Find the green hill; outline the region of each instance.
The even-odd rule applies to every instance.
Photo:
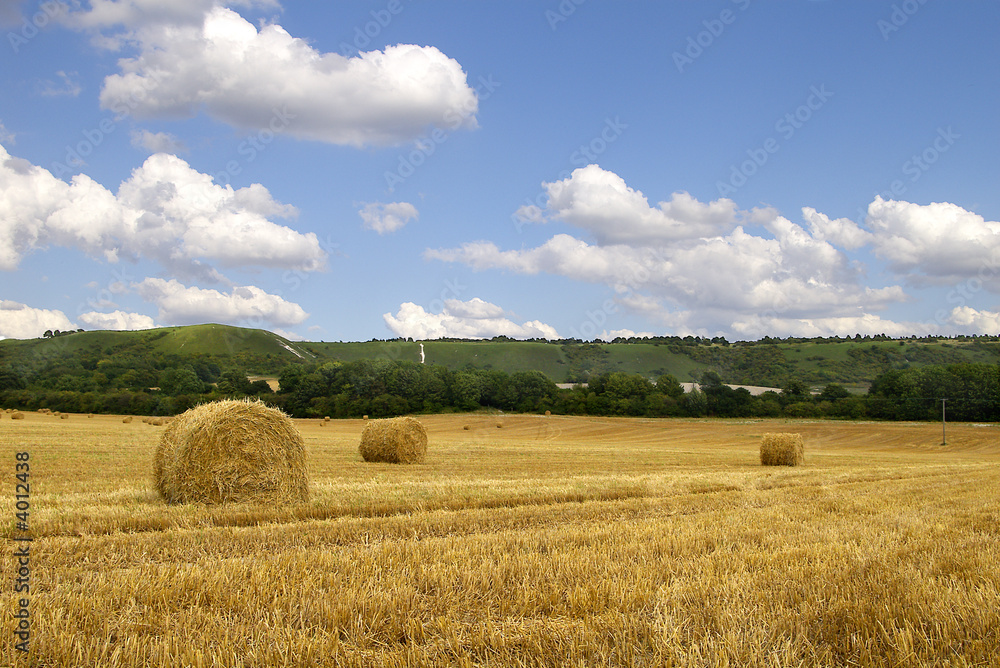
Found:
[[[894,340],[883,337],[844,339],[796,339],[730,343],[720,340],[668,337],[607,343],[516,341],[501,337],[491,340],[424,340],[425,362],[455,370],[470,368],[515,371],[538,370],[557,383],[585,381],[596,374],[617,371],[641,374],[652,379],[669,373],[682,382],[696,380],[707,370],[716,371],[726,383],[780,387],[793,379],[817,388],[833,382],[861,389],[885,371],[925,365],[964,362],[1000,363],[1000,337],[927,338]],[[59,373],[60,363],[95,370],[102,364],[127,365],[137,359],[154,358],[173,365],[197,361],[238,368],[254,374],[273,375],[289,364],[321,363],[334,360],[383,359],[420,362],[420,342],[405,340],[357,342],[292,342],[269,331],[214,324],[126,332],[96,331],[65,333],[49,338],[26,340],[0,340],[0,365]]]
[[[216,357],[221,358],[240,357],[250,360],[258,360],[267,358],[310,359],[310,354],[299,345],[267,330],[242,328],[217,324],[206,324],[135,331],[98,331],[66,332],[54,337],[26,340],[0,339],[0,360],[9,362],[53,359],[63,356],[81,356],[107,358],[126,356],[155,354],[182,357]]]

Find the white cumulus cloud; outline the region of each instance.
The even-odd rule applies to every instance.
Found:
[[[953,309],[948,318],[948,322],[956,326],[962,333],[971,334],[985,334],[1000,335],[1000,312],[984,310],[978,310],[968,306],[961,306]]]
[[[570,177],[557,182],[542,184],[548,196],[545,212],[533,205],[519,208],[517,214],[522,220],[537,222],[543,214],[591,232],[601,245],[649,243],[663,244],[682,240],[716,236],[730,232],[737,224],[737,207],[731,199],[721,199],[704,204],[685,192],[674,192],[669,200],[651,206],[642,192],[629,187],[619,175],[592,164],[573,171]]]
[[[945,202],[921,205],[903,201],[885,200],[877,196],[869,206],[866,222],[874,237],[873,244],[876,254],[890,261],[890,268],[899,273],[934,283],[947,283],[974,277],[982,280],[988,289],[1000,292],[1000,222],[986,220],[981,216],[954,204]]]
[[[203,2],[182,2],[175,20],[147,21],[124,44],[138,44],[138,55],[119,59],[120,73],[106,77],[100,97],[103,107],[139,118],[187,118],[203,110],[210,116],[238,128],[283,131],[295,137],[357,147],[395,145],[418,138],[428,127],[475,128],[478,99],[459,63],[432,46],[401,44],[351,57],[317,51],[304,40],[292,36],[277,23],[257,27],[229,8],[213,5],[199,22],[192,19],[197,12],[205,10]],[[115,3],[104,18],[90,14],[79,17],[80,26],[92,21],[108,25],[119,12],[123,23],[138,20],[123,15],[152,9],[144,3]]]
[[[143,149],[151,153],[167,153],[174,154],[185,152],[187,148],[184,143],[172,134],[163,132],[152,132],[144,129],[142,130],[132,130],[130,134],[131,145],[136,148]]]
[[[178,157],[161,153],[151,156],[113,193],[84,174],[75,175],[68,184],[44,169],[12,156],[0,145],[0,270],[14,270],[26,253],[50,244],[73,248],[110,262],[143,256],[155,260],[179,277],[195,277],[205,280],[221,280],[221,275],[211,266],[214,262],[226,267],[265,267],[314,271],[324,267],[327,256],[314,233],[303,234],[269,219],[295,217],[296,208],[275,201],[265,187],[256,184],[236,190],[215,184],[209,175],[199,173]]]
[[[117,310],[106,313],[93,311],[81,314],[77,319],[87,328],[101,330],[116,330],[120,331],[150,329],[156,326],[152,317],[142,314]]]
[[[519,324],[508,318],[508,314],[500,307],[478,298],[463,302],[455,299],[446,300],[441,313],[429,313],[423,307],[411,302],[402,303],[395,316],[387,312],[383,317],[389,329],[398,336],[416,339],[459,338],[476,339],[503,336],[518,339],[540,338],[553,339],[562,338],[554,328],[537,320]]]
[[[768,207],[740,213],[729,199],[704,204],[685,193],[674,193],[671,200],[652,208],[642,194],[628,187],[620,177],[594,165],[576,170],[570,178],[547,186],[549,193],[546,213],[594,234],[595,244],[568,234],[557,234],[537,247],[505,251],[490,241],[469,242],[454,248],[426,250],[425,258],[461,263],[479,271],[499,269],[529,275],[545,273],[609,287],[621,305],[662,325],[691,332],[732,334],[738,326],[747,331],[755,323],[768,322],[785,329],[763,330],[759,334],[783,335],[802,328],[800,321],[824,319],[823,326],[846,328],[866,324],[871,313],[909,298],[898,284],[879,287],[863,285],[863,269],[845,254],[844,247],[856,247],[871,236],[844,221],[834,221],[812,210],[802,211],[809,227],[793,222]],[[522,211],[522,218],[529,218],[535,212]],[[762,235],[744,224],[767,231]]]
[[[359,210],[359,214],[363,221],[363,228],[375,231],[381,235],[394,232],[406,225],[409,221],[417,219],[420,215],[415,206],[407,202],[398,202],[386,203],[374,202],[364,204],[363,208]]]
[[[174,279],[147,278],[132,286],[143,299],[156,305],[159,309],[158,317],[160,321],[174,325],[196,324],[207,322],[218,322],[224,324],[235,324],[247,320],[264,320],[278,326],[298,325],[309,316],[300,305],[285,300],[279,296],[270,294],[255,286],[235,286],[228,292],[186,286]]]
[[[48,330],[74,330],[78,327],[60,310],[54,310],[34,308],[19,302],[8,300],[0,300],[0,338],[28,339],[33,338],[39,338]]]

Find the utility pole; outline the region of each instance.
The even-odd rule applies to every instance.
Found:
[[[942,407],[942,441],[941,445],[947,445],[946,436],[946,424],[945,403],[948,399],[941,399]]]

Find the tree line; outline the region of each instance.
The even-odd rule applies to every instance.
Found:
[[[967,421],[1000,421],[1000,366],[986,363],[960,363],[889,370],[877,377],[866,394],[856,394],[833,382],[815,392],[799,380],[786,381],[779,390],[753,396],[747,389],[728,387],[716,370],[702,373],[700,387],[686,394],[677,378],[666,373],[654,379],[626,372],[605,372],[569,389],[561,389],[541,372],[467,368],[456,371],[442,366],[384,359],[285,365],[280,371],[277,393],[264,380],[250,381],[243,367],[223,367],[215,361],[198,359],[160,369],[118,359],[114,365],[98,363],[91,370],[58,364],[28,379],[9,366],[0,366],[0,406],[30,410],[45,408],[67,412],[173,415],[202,402],[224,398],[256,396],[296,417],[383,417],[413,413],[461,412],[488,409],[512,412],[581,415],[663,417],[765,417],[918,420],[940,420],[942,398],[947,400],[948,419]]]

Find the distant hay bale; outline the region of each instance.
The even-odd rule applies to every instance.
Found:
[[[91,413],[87,415],[88,419],[92,418],[95,416]]]
[[[398,417],[394,418],[371,420],[365,426],[362,432],[359,450],[364,461],[407,464],[424,462],[427,446],[427,436],[425,428],[419,421],[411,417]]]
[[[503,424],[501,423],[497,423],[496,426],[498,429],[503,428]]]
[[[324,416],[324,422],[329,422],[331,420],[330,416]]]
[[[463,430],[470,430],[470,426],[468,425],[464,425],[463,428]]]
[[[15,412],[11,414],[11,419],[16,420],[21,420],[25,419],[25,417],[23,413],[19,412]]]
[[[291,418],[278,409],[268,407],[261,400],[220,400],[197,406],[176,417],[163,433],[154,458],[154,478],[157,489],[168,503],[198,502],[212,504],[234,502],[291,503],[308,501],[309,494],[304,443]]]
[[[62,413],[59,415],[60,419],[68,419],[69,415],[66,413]]]
[[[363,419],[366,420],[370,419],[369,418],[369,417],[366,413],[364,416],[363,414]]]
[[[795,466],[804,464],[804,443],[801,434],[795,433],[764,433],[760,448],[760,456],[761,464],[765,466]]]
[[[545,412],[545,416],[551,416],[551,410],[546,410]]]
[[[128,417],[123,418],[122,422],[126,424],[128,424],[132,422],[133,421],[133,417],[132,416],[128,416]]]

